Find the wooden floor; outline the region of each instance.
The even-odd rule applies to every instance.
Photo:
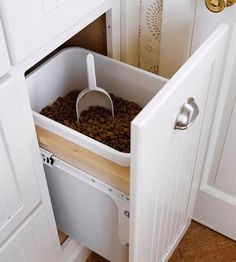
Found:
[[[227,238],[222,235],[215,232],[193,221],[192,224],[170,259],[169,262],[236,262],[236,242]],[[97,255],[98,254],[93,253],[86,262],[108,262],[106,260]]]
[[[232,262],[236,261],[236,242],[223,236],[224,235],[219,234],[214,231],[195,222],[192,222],[191,226],[180,243],[169,261],[170,262],[180,262],[178,261],[185,262]]]

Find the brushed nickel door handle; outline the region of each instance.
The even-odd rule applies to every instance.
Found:
[[[205,0],[205,4],[208,9],[212,12],[216,13],[221,12],[227,7],[229,7],[236,3],[236,0]]]
[[[176,120],[174,129],[183,130],[184,130],[190,127],[195,121],[199,113],[199,109],[197,105],[194,100],[195,99],[191,97],[187,99],[187,100],[180,109]]]

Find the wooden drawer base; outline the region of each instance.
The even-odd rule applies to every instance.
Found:
[[[123,167],[92,152],[71,142],[66,139],[36,125],[36,130],[40,147],[52,153],[56,157],[79,169],[116,188],[120,190],[125,193],[129,194],[130,180],[130,167]]]

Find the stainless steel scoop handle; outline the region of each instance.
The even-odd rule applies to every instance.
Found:
[[[194,100],[195,99],[191,97],[187,99],[187,100],[181,108],[178,114],[175,125],[174,129],[183,130],[187,129],[188,128],[193,124],[197,117],[199,113],[199,109],[197,105]]]

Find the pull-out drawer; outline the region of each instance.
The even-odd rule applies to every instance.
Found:
[[[65,94],[69,90],[87,87],[85,58],[88,51],[81,49],[71,49],[63,51],[44,64],[39,69],[28,76],[27,81],[35,121],[38,126],[70,142],[113,162],[124,167],[130,166],[130,237],[130,249],[129,262],[156,261],[166,261],[176,245],[188,227],[191,217],[200,173],[202,167],[215,105],[219,88],[228,31],[227,25],[221,25],[174,76],[167,83],[167,80],[155,75],[94,53],[98,85],[103,87],[109,92],[140,104],[144,108],[131,123],[131,154],[123,154],[87,137],[42,116],[37,113],[45,106],[53,101],[57,96]],[[69,176],[63,175],[64,179],[69,181]],[[74,153],[79,150],[75,146]],[[68,76],[62,78],[63,73]],[[52,151],[55,155],[59,153]],[[70,55],[70,59],[65,58]]]
[[[58,228],[74,239],[78,240],[82,244],[92,250],[104,257],[110,261],[119,262],[124,262],[128,261],[129,225],[129,196],[126,194],[112,187],[76,168],[53,156],[52,155],[53,165],[44,164],[49,189],[53,208]],[[45,150],[41,151],[47,164],[46,155]]]

